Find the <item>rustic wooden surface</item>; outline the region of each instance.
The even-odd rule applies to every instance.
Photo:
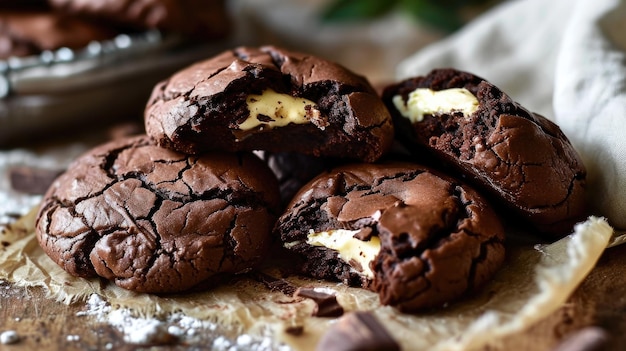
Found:
[[[41,289],[34,288],[26,289],[14,287],[4,281],[0,286],[0,331],[13,330],[19,334],[20,342],[9,345],[0,345],[0,350],[36,350],[40,351],[57,350],[135,350],[140,349],[163,350],[209,350],[216,335],[208,330],[195,330],[199,337],[192,343],[175,343],[167,345],[133,345],[125,343],[122,333],[112,326],[98,320],[92,316],[79,315],[86,307],[84,303],[69,306],[46,299]],[[602,328],[609,334],[610,342],[603,350],[626,350],[626,258],[626,244],[606,250],[595,268],[562,308],[523,334],[508,337],[501,345],[489,347],[489,351],[504,350],[530,350],[534,351],[552,350],[565,338],[589,326],[597,326]]]

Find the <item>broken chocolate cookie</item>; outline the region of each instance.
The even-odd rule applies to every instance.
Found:
[[[265,164],[252,154],[209,153],[197,156],[190,156],[156,146],[146,135],[119,139],[97,147],[75,160],[53,184],[45,196],[36,220],[36,233],[41,246],[51,259],[72,275],[83,277],[103,276],[123,288],[140,292],[163,293],[184,291],[210,282],[221,275],[243,272],[253,268],[262,259],[270,240],[270,232],[279,207],[279,197],[277,181]]]
[[[187,153],[196,153],[208,150],[294,152],[308,155],[356,159],[369,162],[379,159],[391,146],[393,138],[393,125],[389,112],[366,79],[337,64],[306,54],[290,52],[276,47],[267,46],[259,48],[242,47],[230,50],[184,69],[156,86],[146,107],[145,120],[147,133],[163,146]]]
[[[574,223],[585,217],[585,202],[584,198],[586,171],[581,159],[559,127],[547,119],[524,108],[492,84],[472,74],[451,69],[439,69],[423,77],[410,78],[386,88],[382,97],[392,113],[399,137],[416,156],[433,155],[444,164],[466,176],[469,182],[534,226],[551,238],[570,233]]]
[[[482,286],[497,271],[504,258],[504,232],[501,222],[485,199],[471,188],[458,181],[415,163],[354,164],[343,166],[322,174],[303,187],[277,222],[274,231],[286,249],[302,257],[301,272],[322,279],[340,280],[350,285],[370,288],[379,294],[381,302],[409,312],[442,305]]]

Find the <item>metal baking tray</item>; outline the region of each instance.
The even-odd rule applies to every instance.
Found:
[[[163,33],[157,30],[133,34],[121,34],[110,40],[94,42],[79,50],[63,48],[53,51],[45,51],[38,55],[25,57],[12,57],[0,61],[0,147],[18,144],[27,145],[41,136],[56,131],[75,132],[83,128],[122,118],[140,118],[153,86],[159,81],[185,66],[223,50],[228,46],[228,42],[194,43],[182,37]]]

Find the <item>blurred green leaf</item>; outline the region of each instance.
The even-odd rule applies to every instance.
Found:
[[[339,22],[365,20],[371,19],[382,16],[395,9],[407,14],[419,21],[426,24],[445,31],[451,32],[461,27],[464,23],[460,13],[462,9],[469,6],[483,5],[497,1],[493,0],[334,0],[325,10],[321,16],[322,20],[326,22]]]
[[[351,21],[369,19],[384,15],[396,6],[398,0],[337,0],[330,5],[322,14],[322,20],[326,22],[338,22],[350,20]]]
[[[411,15],[418,20],[440,29],[451,32],[456,30],[463,25],[463,21],[460,17],[458,11],[460,8],[464,6],[464,1],[449,1],[441,2],[425,0],[401,0],[400,5],[402,11]]]

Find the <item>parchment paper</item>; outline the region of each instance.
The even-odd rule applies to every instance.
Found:
[[[321,287],[335,291],[339,302],[346,311],[371,310],[406,350],[471,350],[496,343],[501,337],[522,331],[559,308],[589,272],[609,242],[613,230],[603,218],[590,217],[586,222],[577,225],[573,234],[553,244],[540,246],[517,244],[508,245],[507,261],[493,281],[479,294],[433,312],[415,315],[402,314],[393,308],[380,305],[376,294],[336,283],[324,282],[297,277],[287,278],[289,282],[297,286]],[[311,317],[314,302],[300,298],[294,298],[277,291],[271,291],[263,284],[247,277],[235,278],[232,282],[206,292],[163,297],[127,291],[97,279],[87,280],[70,276],[47,257],[38,245],[34,232],[35,209],[0,234],[0,278],[21,286],[42,286],[47,290],[49,298],[67,303],[85,302],[92,294],[97,294],[114,308],[132,309],[137,315],[148,316],[181,313],[198,319],[216,322],[234,332],[271,337],[279,344],[284,343],[296,350],[313,350],[323,333],[332,326],[336,319]],[[304,333],[298,337],[284,331],[293,326],[304,326]]]

